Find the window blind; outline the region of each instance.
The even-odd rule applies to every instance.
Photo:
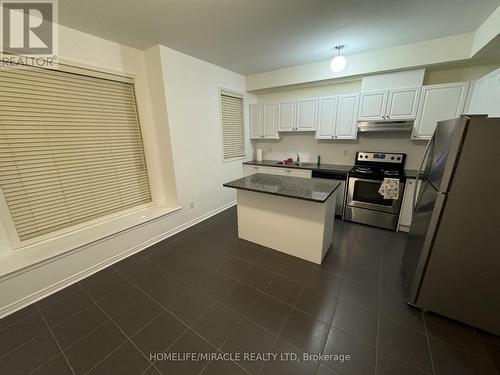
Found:
[[[0,69],[0,186],[20,240],[25,240],[119,211],[146,203],[151,201],[133,85],[128,83],[61,71],[35,68],[10,68]]]
[[[224,160],[245,156],[244,124],[243,109],[243,97],[239,95],[231,93],[222,90],[220,95],[221,109],[221,118],[222,134],[223,152]]]

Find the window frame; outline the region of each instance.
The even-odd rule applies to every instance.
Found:
[[[139,205],[114,212],[63,228],[34,237],[29,239],[21,240],[12,217],[2,190],[0,188],[0,223],[5,228],[4,232],[11,245],[11,249],[15,251],[27,247],[43,242],[69,235],[98,224],[112,221],[152,207],[156,206],[151,184],[151,175],[147,160],[147,154],[144,139],[143,129],[140,112],[138,107],[135,78],[135,74],[115,71],[82,63],[78,63],[65,59],[61,59],[54,68],[44,67],[37,67],[37,69],[55,70],[63,72],[70,73],[131,84],[135,102],[136,112],[140,131],[140,135],[144,157],[144,161],[150,193],[151,201]],[[2,236],[2,228],[0,228],[0,239]]]
[[[245,119],[246,111],[245,112],[246,102],[245,93],[219,86],[217,92],[218,96],[219,108],[219,128],[220,134],[221,154],[222,162],[223,164],[246,159],[247,157],[247,145],[246,138],[247,132],[245,124],[246,123]],[[224,139],[222,121],[222,94],[225,92],[239,96],[240,96],[242,100],[243,112],[243,124],[242,122],[243,130],[243,141],[244,149],[243,151],[244,155],[235,157],[227,158],[224,157]]]

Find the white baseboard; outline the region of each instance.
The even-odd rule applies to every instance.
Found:
[[[233,201],[227,204],[206,213],[196,218],[152,238],[124,251],[88,268],[84,270],[33,293],[5,306],[0,306],[0,319],[21,309],[77,282],[105,268],[145,249],[184,230],[201,222],[235,205],[237,201]],[[16,276],[25,278],[29,271]],[[49,265],[50,261],[44,265]],[[54,259],[55,262],[60,259]],[[43,265],[39,268],[43,269]]]

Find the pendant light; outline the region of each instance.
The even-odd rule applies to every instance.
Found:
[[[340,50],[345,47],[343,46],[345,45],[338,45],[334,47],[338,52],[337,56],[334,57],[331,62],[330,66],[332,71],[337,73],[342,71],[345,68],[346,64],[346,58],[340,54]]]

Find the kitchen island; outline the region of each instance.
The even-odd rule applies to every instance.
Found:
[[[308,179],[297,177],[282,176],[257,173],[225,184],[223,186],[237,189],[238,234],[240,238],[319,264],[325,256],[333,241],[334,220],[336,193],[340,183],[331,180],[315,178]]]

